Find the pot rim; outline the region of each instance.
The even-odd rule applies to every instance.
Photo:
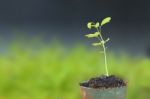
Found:
[[[127,88],[127,86],[115,87],[108,88],[102,87],[104,88],[94,88],[90,87],[80,86],[80,88],[88,89],[97,90],[105,90],[118,89],[123,88]]]

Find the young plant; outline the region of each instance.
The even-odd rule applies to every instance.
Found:
[[[105,17],[107,18],[103,19],[101,23],[97,22],[96,23],[92,22],[88,22],[87,27],[89,28],[87,29],[92,29],[92,28],[96,29],[96,32],[94,33],[89,34],[85,35],[87,38],[97,38],[98,40],[98,42],[96,43],[92,43],[93,46],[99,46],[103,48],[104,57],[105,63],[106,76],[109,76],[108,68],[107,59],[106,52],[106,48],[105,44],[110,40],[109,38],[105,40],[103,38],[101,29],[102,27],[103,26],[107,23],[109,23],[111,19],[111,17]]]

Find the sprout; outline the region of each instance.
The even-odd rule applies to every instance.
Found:
[[[104,55],[105,63],[105,65],[106,75],[109,76],[107,62],[106,50],[105,43],[107,43],[110,39],[109,38],[105,40],[103,39],[101,31],[101,27],[107,23],[110,22],[111,18],[112,17],[106,17],[106,18],[102,20],[101,25],[99,25],[99,22],[93,23],[95,22],[88,22],[87,27],[89,28],[87,29],[95,28],[97,31],[94,33],[89,34],[85,35],[87,38],[98,38],[99,42],[95,43],[92,43],[93,46],[99,46],[103,48],[103,51],[102,51]]]

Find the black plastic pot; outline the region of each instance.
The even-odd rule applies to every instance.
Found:
[[[81,93],[82,99],[125,99],[127,91],[127,87],[126,86],[113,88],[109,88],[97,89],[86,87],[80,86]]]

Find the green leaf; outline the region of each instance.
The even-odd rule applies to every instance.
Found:
[[[97,28],[101,25],[100,24],[99,22],[96,22],[96,24],[92,22],[88,22],[87,26],[89,30],[90,29],[93,28],[91,27]]]
[[[102,26],[107,23],[110,22],[111,18],[112,17],[108,17],[104,19],[103,19],[101,23],[101,27]]]
[[[84,35],[89,38],[98,37],[98,35],[101,33],[98,32],[94,32],[96,33],[90,34]]]
[[[102,45],[102,43],[92,43],[93,46],[98,46]]]
[[[95,25],[95,28],[98,28],[99,27],[99,23],[98,21]]]
[[[93,22],[88,22],[87,26],[90,30],[92,27]]]

